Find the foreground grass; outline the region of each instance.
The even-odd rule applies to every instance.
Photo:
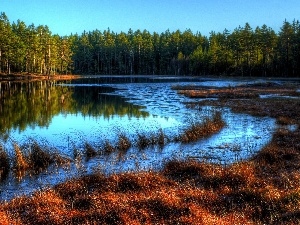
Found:
[[[101,174],[95,174],[70,180],[44,191],[39,191],[29,197],[18,197],[7,203],[3,203],[0,207],[0,224],[7,224],[296,224],[300,223],[300,186],[299,182],[300,174],[300,148],[299,144],[300,130],[295,131],[279,130],[274,136],[273,141],[257,155],[247,162],[241,162],[225,167],[219,165],[189,161],[171,161],[166,164],[162,171],[156,172],[125,173],[106,177]]]
[[[282,124],[298,124],[296,130],[278,129],[274,135],[272,141],[255,156],[247,161],[236,163],[226,167],[219,165],[195,161],[168,161],[160,172],[150,171],[146,172],[118,174],[107,177],[101,174],[95,174],[70,180],[44,191],[38,191],[32,196],[25,196],[16,198],[0,206],[0,224],[7,224],[300,224],[300,218],[300,123],[300,103],[296,100],[285,101],[281,100],[258,100],[262,105],[249,100],[238,100],[242,103],[238,107],[235,99],[228,99],[224,101],[213,102],[205,101],[200,104],[217,104],[221,106],[225,105],[241,112],[265,114],[276,118]]]

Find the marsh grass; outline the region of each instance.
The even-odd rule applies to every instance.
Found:
[[[132,145],[131,141],[129,139],[125,134],[121,133],[118,136],[118,140],[116,149],[120,152],[125,153],[129,150]]]
[[[249,99],[254,99],[259,98],[259,94],[254,92],[252,91],[254,90],[236,90],[231,88],[213,89],[206,89],[208,88],[201,90],[180,90],[177,92],[191,98],[212,98],[229,99],[227,98],[242,99],[246,98]]]
[[[17,177],[23,176],[30,167],[29,163],[24,154],[24,153],[20,147],[15,143],[13,144],[14,148],[14,151],[15,155],[13,163],[13,169],[16,174]]]
[[[116,152],[116,150],[117,150],[115,146],[114,146],[107,140],[106,139],[103,146],[103,150],[104,154],[110,154],[114,152]]]
[[[38,173],[46,169],[50,164],[54,163],[54,160],[50,151],[45,147],[40,146],[37,142],[33,142],[33,143],[30,148],[31,150],[28,158],[29,158],[30,165],[32,169],[33,169],[35,173]]]
[[[151,140],[151,136],[150,138],[145,135],[147,134],[138,133],[137,136],[136,145],[139,150],[142,150],[150,146],[152,142]]]
[[[87,159],[93,158],[94,157],[98,154],[96,149],[90,144],[87,142],[85,142],[85,147],[84,145],[85,152]]]
[[[222,118],[221,112],[215,112],[211,119],[209,118],[205,118],[203,122],[196,122],[192,121],[191,123],[185,131],[177,137],[176,136],[175,141],[179,141],[183,143],[187,143],[196,141],[203,138],[206,138],[219,131],[225,126],[225,122]]]
[[[247,161],[235,163],[226,166],[193,160],[171,160],[165,164],[162,170],[157,172],[140,172],[115,174],[108,176],[98,173],[71,179],[50,189],[37,192],[31,196],[17,198],[0,206],[0,214],[8,224],[15,224],[18,220],[20,224],[70,224],[74,223],[97,224],[229,224],[298,224],[300,220],[300,198],[299,171],[300,151],[288,143],[296,143],[297,137],[296,132],[278,130],[270,144],[264,148],[255,156]]]

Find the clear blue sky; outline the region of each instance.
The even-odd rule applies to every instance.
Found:
[[[89,31],[97,29],[103,31],[109,27],[112,31],[119,33],[121,31],[127,32],[131,27],[134,31],[138,29],[161,33],[167,30],[174,31],[178,29],[182,31],[190,28],[194,33],[198,31],[205,35],[209,35],[210,31],[222,32],[226,28],[231,32],[240,25],[244,26],[247,21],[253,29],[264,24],[271,27],[277,32],[282,25],[284,20],[291,22],[295,19],[300,21],[300,0],[205,0],[107,0],[48,0],[44,1],[38,0],[0,0],[0,11],[5,12],[11,22],[16,21],[19,19],[29,25],[33,23],[36,25],[48,25],[53,34],[66,35],[73,33],[81,34],[84,30]]]

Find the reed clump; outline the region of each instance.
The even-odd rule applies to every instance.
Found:
[[[103,150],[105,154],[109,154],[115,152],[116,150],[116,149],[107,139],[104,143]]]
[[[138,133],[137,135],[137,139],[136,144],[138,148],[138,149],[142,150],[146,148],[151,145],[152,141],[151,143],[151,139],[146,136],[146,134],[144,134]]]
[[[131,141],[129,139],[125,134],[121,133],[120,135],[119,133],[117,146],[116,148],[119,149],[117,150],[123,153],[127,152],[130,148],[132,145]]]
[[[92,145],[87,142],[85,142],[85,146],[84,149],[85,147],[85,152],[87,159],[89,159],[95,157],[97,155],[97,151]]]
[[[162,129],[160,129],[156,138],[155,137],[156,142],[160,148],[164,147],[168,139],[168,138],[164,133]]]
[[[204,138],[208,137],[215,133],[219,131],[225,126],[225,122],[222,118],[221,112],[215,112],[212,118],[205,118],[203,122],[192,122],[190,126],[181,134],[177,137],[176,136],[175,141],[179,141],[185,143],[193,142],[198,140]]]
[[[155,133],[147,135],[142,133],[138,133],[137,136],[137,138],[136,145],[138,149],[142,150],[146,148],[151,146],[155,146],[155,145],[161,148],[163,148],[169,139],[162,129],[159,129],[157,133]]]
[[[54,161],[52,155],[47,148],[42,148],[37,142],[33,142],[30,149],[31,149],[31,151],[28,158],[29,158],[30,165],[33,170],[38,173],[39,172],[47,168],[50,164],[54,163]]]
[[[30,167],[29,163],[24,154],[24,153],[20,147],[15,143],[13,144],[14,148],[15,158],[14,157],[13,168],[14,170],[18,177],[19,176],[20,176],[26,172]]]
[[[50,165],[55,163],[58,166],[64,165],[68,165],[71,163],[71,159],[68,158],[61,155],[57,152],[51,151],[49,147],[39,145],[36,141],[32,141],[34,142],[28,144],[21,147],[16,143],[13,144],[14,150],[14,157],[12,160],[12,169],[14,173],[18,179],[22,178],[27,173],[33,174],[37,174],[47,169]],[[4,158],[5,154],[3,152],[0,156]],[[6,155],[8,161],[9,162],[8,156]],[[3,164],[0,165],[5,165],[4,160]],[[6,166],[6,168],[10,168]],[[5,172],[8,173],[8,171]]]
[[[56,165],[57,166],[66,166],[68,167],[71,163],[72,161],[73,160],[68,157],[63,155],[58,152],[55,152],[55,150],[52,154],[52,158],[54,162]]]

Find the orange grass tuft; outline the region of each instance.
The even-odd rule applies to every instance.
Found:
[[[14,170],[17,176],[18,177],[22,176],[26,171],[27,170],[30,168],[28,163],[26,159],[23,155],[23,153],[20,147],[15,143],[14,144],[15,157],[14,164]]]
[[[199,139],[208,137],[215,133],[219,131],[225,126],[225,122],[222,119],[221,113],[219,112],[215,112],[215,113],[212,118],[212,119],[207,118],[201,123],[195,122],[197,123],[192,123],[182,134],[175,138],[176,141],[180,141],[184,143],[187,143],[199,140]]]

